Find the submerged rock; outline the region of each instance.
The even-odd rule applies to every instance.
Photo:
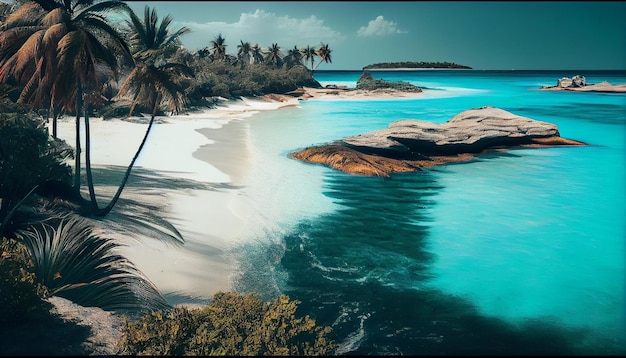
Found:
[[[442,124],[417,120],[402,120],[391,123],[387,128],[360,135],[346,137],[331,144],[308,148],[289,155],[293,158],[312,163],[323,164],[351,174],[386,176],[395,172],[416,171],[423,167],[471,160],[474,154],[489,150],[523,146],[585,145],[585,143],[561,138],[557,126],[551,123],[539,121],[517,115],[501,109],[489,106],[464,111]]]

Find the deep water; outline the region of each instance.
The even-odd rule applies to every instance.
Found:
[[[269,298],[282,293],[300,301],[301,312],[312,315],[319,324],[333,326],[332,338],[338,343],[337,354],[626,354],[625,246],[626,184],[626,94],[580,93],[539,91],[540,86],[553,85],[563,76],[585,75],[588,83],[626,84],[626,72],[432,70],[428,71],[371,71],[375,78],[407,81],[426,89],[422,97],[415,99],[340,101],[307,100],[296,107],[258,114],[245,121],[255,163],[242,195],[256,213],[247,220],[246,239],[234,252],[241,266],[234,285],[239,292],[256,291]],[[410,118],[442,123],[463,110],[488,105],[498,107],[520,115],[557,124],[562,137],[589,143],[583,147],[517,149],[480,156],[477,160],[382,178],[356,176],[287,158],[288,152],[385,127],[393,121]],[[314,77],[322,83],[354,86],[362,71],[317,71]]]

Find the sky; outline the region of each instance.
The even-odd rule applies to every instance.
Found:
[[[160,19],[169,14],[173,19],[171,28],[189,27],[192,32],[182,37],[183,45],[192,52],[210,46],[210,41],[220,34],[226,39],[226,52],[235,55],[241,40],[267,48],[276,42],[285,53],[295,46],[302,48],[309,46],[319,48],[321,43],[330,45],[332,63],[321,63],[319,70],[359,70],[368,64],[405,61],[452,62],[481,70],[626,70],[626,1],[483,1],[275,1],[126,1],[142,19],[145,6],[156,9]]]

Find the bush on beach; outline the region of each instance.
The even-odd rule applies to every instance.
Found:
[[[2,238],[0,242],[0,325],[6,327],[12,323],[28,321],[48,311],[50,305],[46,303],[43,299],[47,294],[46,287],[38,283],[33,272],[33,263],[25,246],[17,241],[13,239]]]
[[[263,302],[259,294],[253,293],[242,295],[230,292],[218,292],[213,296],[213,300],[209,305],[193,309],[178,307],[168,311],[154,311],[133,322],[126,321],[120,346],[120,354],[141,355],[320,355],[326,355],[333,351],[334,343],[326,339],[331,327],[320,327],[308,316],[296,318],[297,302],[283,295],[269,302]]]

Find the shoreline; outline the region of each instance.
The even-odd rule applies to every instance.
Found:
[[[398,99],[410,99],[422,97],[424,96],[424,92],[408,92],[391,89],[369,90],[364,90],[353,88],[323,88],[319,89],[307,87],[303,87],[301,93],[298,99],[307,100],[375,100]]]
[[[107,234],[113,236],[124,246],[119,249],[131,262],[151,280],[171,304],[191,306],[205,304],[216,291],[231,291],[238,268],[231,250],[245,238],[246,219],[253,215],[241,195],[254,160],[248,137],[248,120],[257,113],[296,106],[303,100],[383,100],[422,97],[424,93],[404,92],[393,90],[371,91],[350,89],[304,88],[301,96],[273,95],[222,101],[215,107],[173,116],[159,116],[134,167],[126,187],[112,213],[117,215],[132,214],[138,204],[143,215],[149,214],[168,221],[184,236],[185,244],[179,247],[151,238],[136,240],[105,230]],[[101,207],[112,197],[145,132],[149,118],[130,117],[125,119],[90,118],[92,155],[92,166],[108,176],[106,185],[102,183],[102,174],[93,176]],[[74,118],[67,117],[58,122],[58,135],[72,146],[74,142]],[[84,149],[84,126],[82,126],[82,144]],[[82,153],[83,173],[84,177],[84,153]]]
[[[139,204],[142,212],[164,219],[176,227],[186,240],[184,245],[176,246],[148,237],[137,239],[103,228],[104,233],[122,244],[119,251],[153,282],[172,305],[184,304],[189,306],[205,304],[216,291],[231,291],[230,277],[236,272],[228,250],[241,239],[241,228],[245,227],[246,209],[237,203],[242,183],[247,175],[246,166],[237,165],[251,158],[245,146],[245,120],[262,111],[274,110],[299,104],[297,100],[280,101],[248,99],[226,101],[217,107],[175,116],[158,117],[131,173],[128,183],[111,215],[123,215],[136,209],[133,205]],[[123,175],[120,169],[128,166],[145,132],[149,118],[130,117],[126,119],[114,119],[90,118],[92,169],[108,172],[106,181],[94,172],[94,179],[100,206],[105,205],[113,195]],[[66,117],[58,122],[58,136],[74,146],[74,118]],[[84,126],[81,126],[81,144],[85,149]],[[84,151],[81,155],[83,177],[84,175]],[[83,196],[88,196],[84,187]]]

